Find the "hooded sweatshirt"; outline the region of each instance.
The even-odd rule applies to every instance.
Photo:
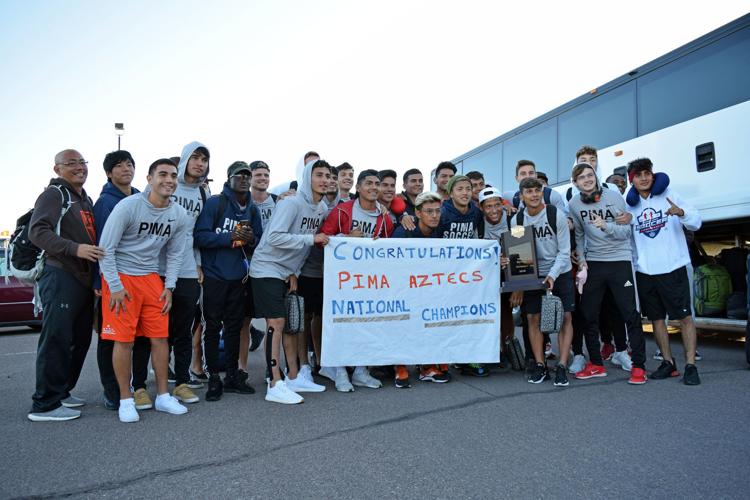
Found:
[[[654,175],[654,184],[648,197],[643,199],[633,186],[627,197],[629,211],[632,215],[633,237],[636,253],[636,271],[650,275],[665,274],[687,265],[691,262],[683,226],[690,231],[697,231],[703,224],[698,210],[686,203],[679,194],[669,188],[669,179],[666,174],[658,173]],[[670,205],[667,198],[684,211],[684,216],[667,215]]]
[[[174,288],[178,277],[178,272],[186,254],[184,244],[188,228],[194,222],[181,206],[171,200],[166,208],[156,208],[148,199],[148,193],[142,193],[126,198],[117,204],[112,211],[100,239],[100,246],[106,251],[105,255],[99,262],[102,274],[112,293],[125,289],[117,273],[133,276],[142,276],[159,272],[159,254],[166,248],[165,288]]]
[[[323,247],[313,246],[301,270],[301,275],[306,277],[319,278],[323,278],[323,271],[324,251]],[[336,206],[339,202],[337,193],[335,197],[330,201],[327,196],[323,196],[323,200],[326,204],[327,210],[325,215],[326,219],[330,213]]]
[[[200,252],[198,248],[194,246],[193,234],[195,223],[203,208],[203,197],[200,187],[207,177],[210,169],[206,168],[206,173],[197,183],[191,184],[186,183],[185,178],[188,161],[195,150],[202,146],[208,151],[207,147],[199,142],[191,142],[183,148],[178,167],[178,185],[172,196],[172,200],[183,207],[190,218],[190,222],[185,240],[185,256],[178,274],[178,278],[185,278],[198,279],[197,267],[201,265]],[[164,277],[166,268],[166,256],[163,252],[159,261],[159,273]]]
[[[362,231],[365,237],[389,237],[393,234],[394,226],[389,214],[383,215],[380,203],[375,201],[375,209],[369,212],[363,209],[360,204],[358,199],[352,199],[338,204],[327,217],[321,229],[321,232],[333,236],[342,234],[347,235],[353,230],[358,230]]]
[[[539,277],[544,277],[548,276],[555,280],[561,275],[571,270],[572,266],[570,258],[570,233],[567,228],[567,218],[559,208],[555,207],[557,235],[552,229],[548,221],[546,208],[542,208],[540,212],[532,216],[524,207],[523,222],[524,227],[533,226]],[[511,228],[518,226],[516,213],[511,220]]]
[[[312,168],[316,160],[306,164],[295,196],[288,197],[278,203],[272,218],[263,234],[250,264],[250,275],[254,278],[273,278],[285,280],[291,275],[298,275],[314,243],[314,236],[318,231],[327,212],[327,207],[324,201],[314,202],[311,185]]]
[[[579,195],[573,197],[568,205],[569,215],[573,220],[575,233],[576,250],[580,264],[585,264],[585,260],[598,261],[631,261],[632,255],[630,240],[631,236],[631,225],[619,225],[615,223],[615,217],[627,210],[624,200],[619,191],[603,188],[599,201],[591,203],[584,203]],[[592,217],[595,213],[607,222],[605,230],[598,229],[592,222]]]
[[[207,202],[196,223],[194,235],[196,245],[200,248],[203,271],[207,277],[225,281],[242,280],[247,274],[247,267],[252,250],[257,246],[263,231],[261,217],[257,207],[252,203],[249,192],[246,201],[247,205],[244,209],[239,205],[235,192],[229,187],[229,183],[225,183],[221,195],[211,197]],[[233,247],[232,234],[240,220],[248,220],[255,236],[254,243],[242,247]],[[220,208],[222,195],[226,200],[223,214],[217,213]]]
[[[59,186],[69,192],[71,205],[64,217],[60,220],[63,200],[61,193],[57,188],[48,187],[36,200],[30,223],[29,236],[31,242],[45,252],[45,264],[62,269],[73,274],[78,281],[88,288],[92,283],[92,263],[76,256],[79,244],[96,245],[96,231],[91,200],[83,189],[80,196],[70,183],[61,178],[51,179],[49,186]],[[60,224],[60,235],[56,234],[58,220]]]
[[[438,227],[438,232],[441,238],[458,239],[470,239],[478,237],[478,229],[483,217],[481,210],[473,202],[469,201],[469,208],[466,214],[461,213],[455,206],[452,199],[448,198],[442,203],[440,223]]]
[[[98,245],[106,222],[116,204],[127,196],[109,180],[103,187],[100,195],[93,207],[97,239]],[[101,289],[101,276],[99,272],[98,262],[94,264],[93,287],[96,291]],[[131,187],[131,195],[141,193],[136,187]]]

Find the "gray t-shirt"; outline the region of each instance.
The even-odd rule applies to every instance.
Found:
[[[261,203],[257,203],[253,202],[259,210],[261,217],[261,221],[264,232],[272,216],[276,206],[276,202],[274,201],[272,197],[269,193],[267,198]]]
[[[353,205],[352,212],[352,220],[351,231],[360,230],[363,232],[363,237],[373,238],[377,225],[377,221],[380,211],[377,207],[371,211],[366,211],[361,207],[359,199],[356,199]]]
[[[524,227],[532,226],[534,231],[537,262],[539,267],[538,272],[540,277],[549,276],[556,280],[560,275],[572,270],[572,265],[570,259],[570,235],[565,214],[560,209],[556,209],[556,219],[557,235],[553,230],[547,219],[547,209],[543,208],[538,214],[531,216],[525,208],[523,222]],[[511,227],[517,227],[517,215],[511,219]]]

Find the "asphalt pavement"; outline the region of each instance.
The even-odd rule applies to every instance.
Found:
[[[520,372],[495,373],[479,380],[454,374],[453,381],[442,385],[418,382],[412,369],[413,388],[396,390],[390,383],[378,390],[359,388],[352,394],[338,394],[328,380],[326,393],[305,395],[305,404],[290,407],[263,401],[261,353],[251,353],[251,380],[259,391],[253,395],[226,394],[220,402],[194,404],[187,415],[175,416],[143,410],[139,424],[119,424],[116,412],[103,409],[93,343],[76,394],[90,401],[79,420],[61,423],[32,423],[26,418],[34,385],[34,359],[38,332],[0,335],[0,417],[4,424],[0,498],[32,497],[113,498],[461,498],[747,498],[750,487],[750,376],[742,343],[706,338],[698,346],[705,359],[698,364],[703,385],[688,388],[675,379],[648,382],[645,386],[628,386],[626,372],[612,366],[606,379],[572,381],[568,388],[529,384]],[[684,364],[679,337],[672,340],[680,367]],[[654,343],[648,340],[649,369],[655,369]]]

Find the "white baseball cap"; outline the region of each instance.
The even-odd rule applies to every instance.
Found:
[[[481,203],[488,199],[493,198],[498,198],[502,199],[502,194],[497,188],[493,187],[488,187],[481,190],[478,195],[479,203]]]

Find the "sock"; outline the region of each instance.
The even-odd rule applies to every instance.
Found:
[[[156,400],[157,401],[161,402],[161,401],[170,397],[170,394],[167,392],[163,394],[158,394]]]
[[[367,373],[367,371],[366,367],[362,366],[356,366],[354,372],[359,375]]]
[[[134,404],[134,398],[130,397],[132,398],[120,399],[120,403],[121,405],[130,403]]]

